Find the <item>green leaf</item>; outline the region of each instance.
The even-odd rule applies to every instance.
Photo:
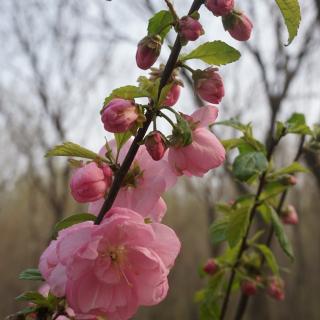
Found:
[[[255,245],[261,252],[264,256],[268,265],[273,273],[273,274],[278,275],[279,275],[279,267],[277,263],[276,259],[273,253],[266,245],[262,244]]]
[[[288,133],[299,134],[308,135],[312,135],[312,130],[308,127],[306,123],[305,116],[302,114],[298,113],[295,113],[287,120],[286,124]]]
[[[260,200],[262,201],[273,197],[278,195],[286,190],[289,186],[277,181],[274,181],[267,183],[261,195]]]
[[[170,11],[163,10],[158,12],[153,16],[153,17],[149,19],[148,30],[148,35],[151,36],[156,35],[160,35],[163,40],[167,34],[172,26],[169,25],[172,24],[174,20],[172,15]]]
[[[300,172],[307,173],[311,172],[305,167],[298,162],[293,162],[292,164],[279,170],[275,172],[271,175],[272,178],[288,174],[292,174]]]
[[[215,222],[210,226],[209,231],[210,239],[213,244],[217,244],[222,242],[226,240],[226,235],[229,223],[229,218],[223,218],[225,219],[221,219]]]
[[[277,213],[271,206],[267,206],[275,232],[277,238],[281,247],[286,254],[293,260],[294,258],[293,250],[289,240],[285,232],[284,227]]]
[[[241,181],[246,181],[248,180],[255,175],[260,173],[266,170],[268,166],[268,162],[265,156],[262,152],[247,152],[249,153],[240,154],[235,160],[233,164],[233,172],[236,178]]]
[[[37,311],[38,307],[36,306],[30,306],[28,307],[27,307],[17,312],[16,315],[12,316],[12,319],[17,319],[13,317],[16,316],[28,315]],[[8,319],[11,319],[11,317],[10,315]]]
[[[20,273],[19,278],[21,280],[39,280],[44,281],[44,280],[39,270],[35,268],[30,268],[25,270]]]
[[[76,224],[87,221],[95,221],[96,217],[95,215],[88,213],[82,213],[80,214],[76,214],[66,218],[60,221],[55,225],[54,230],[54,234],[57,234],[60,230],[65,229],[75,224]]]
[[[120,133],[115,133],[114,135],[117,147],[117,151],[119,152],[125,143],[129,140],[132,135],[132,132],[130,131],[126,131],[128,132]]]
[[[224,147],[227,151],[231,150],[237,147],[241,144],[243,144],[243,140],[240,138],[235,138],[231,139],[223,140],[221,141]]]
[[[296,36],[298,31],[301,19],[300,5],[299,4],[298,0],[275,0],[281,12],[283,17],[289,33],[288,44],[289,45]]]
[[[160,97],[159,98],[158,105],[161,106],[166,98],[171,89],[173,85],[173,83],[170,83],[166,85],[165,86],[161,91]]]
[[[234,118],[232,118],[232,119],[224,121],[222,121],[214,123],[214,125],[222,125],[234,128],[235,129],[244,133],[245,133],[250,129],[251,125],[249,124],[245,125],[241,123],[238,119]]]
[[[18,300],[16,301],[26,301],[31,302],[39,306],[48,306],[49,304],[49,303],[45,297],[38,292],[34,291],[28,291],[23,293],[14,299]]]
[[[230,215],[230,219],[227,230],[227,239],[230,246],[231,247],[235,247],[243,237],[245,234],[248,227],[249,221],[249,216],[250,212],[249,212],[248,208],[240,208],[242,209],[236,211]]]
[[[211,65],[216,65],[218,66],[227,64],[238,60],[241,55],[239,51],[225,43],[221,41],[214,41],[212,42],[207,42],[201,45],[191,52],[185,56],[181,57],[181,61],[184,61],[192,59],[199,59]]]
[[[95,160],[99,159],[102,160],[103,158],[98,154],[79,145],[71,142],[65,142],[61,145],[58,145],[53,148],[46,153],[45,157],[60,156],[70,156],[83,158]]]
[[[113,90],[109,96],[105,98],[104,102],[104,106],[102,110],[103,110],[110,101],[115,98],[120,98],[128,100],[131,100],[135,98],[145,97],[149,97],[150,96],[149,92],[141,88],[136,86],[128,85],[129,86],[124,86]]]

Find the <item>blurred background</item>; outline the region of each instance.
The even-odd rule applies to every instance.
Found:
[[[4,318],[20,308],[13,298],[30,287],[30,283],[17,280],[18,274],[25,268],[37,266],[39,256],[48,242],[53,225],[63,217],[83,210],[70,197],[68,189],[70,170],[65,159],[44,159],[45,150],[68,139],[97,151],[104,142],[105,133],[99,118],[99,111],[105,97],[115,87],[134,83],[141,72],[135,65],[135,53],[137,42],[145,36],[147,21],[156,11],[165,8],[164,1],[148,0],[114,0],[110,2],[101,0],[0,0],[0,7],[0,131],[0,168],[0,317]],[[221,21],[203,7],[200,12],[206,34],[190,47],[207,40],[220,39],[238,48],[242,54],[240,61],[220,69],[225,81],[226,95],[220,107],[220,120],[238,116],[243,122],[252,122],[257,136],[265,142],[270,136],[275,119],[284,120],[294,112],[304,112],[309,125],[320,122],[320,0],[301,0],[303,18],[298,36],[290,47],[285,47],[287,33],[274,1],[238,1],[237,5],[245,11],[254,23],[253,38],[243,45],[235,41],[224,32]],[[197,274],[198,265],[217,252],[217,248],[211,246],[208,235],[208,226],[217,215],[214,204],[220,201],[227,201],[244,192],[244,188],[232,180],[226,161],[226,166],[209,174],[203,179],[181,179],[176,188],[165,196],[169,208],[164,222],[173,227],[182,241],[182,250],[170,277],[171,290],[166,300],[156,307],[141,309],[136,319],[198,319],[198,311],[192,295],[203,285]],[[286,274],[286,300],[280,304],[262,294],[252,299],[246,319],[320,319],[319,293],[320,289],[320,242],[319,221],[320,159],[312,152],[304,152],[303,162],[310,170],[310,174],[298,177],[298,184],[291,192],[289,200],[299,211],[300,225],[288,229],[295,248],[296,260],[292,266],[279,250],[278,256],[283,266],[290,268],[290,273]],[[185,87],[176,109],[188,113],[200,106],[201,102],[193,95],[189,78],[181,74]],[[279,165],[286,165],[291,162],[297,149],[298,141],[290,136],[277,149],[276,160]],[[192,0],[175,0],[175,4],[181,16],[187,12]],[[232,129],[214,128],[216,134],[223,140],[237,135]],[[162,50],[160,62],[165,62],[169,52],[168,46],[174,39],[173,32]],[[195,68],[205,68],[200,64],[193,64]]]

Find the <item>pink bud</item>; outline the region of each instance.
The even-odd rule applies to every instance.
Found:
[[[290,185],[296,185],[297,183],[297,178],[295,176],[291,175],[290,174],[288,181]]]
[[[283,223],[289,225],[297,225],[299,221],[298,215],[296,210],[293,205],[288,205],[288,208],[281,213],[281,218]]]
[[[178,26],[180,34],[183,40],[188,41],[193,41],[197,40],[200,36],[204,34],[204,31],[199,21],[189,16],[185,16],[179,20],[179,26]]]
[[[71,193],[75,200],[81,203],[90,202],[103,198],[107,190],[110,186],[112,182],[112,171],[109,166],[105,165],[98,166],[96,162],[92,162],[80,168],[75,170],[70,183]]]
[[[161,48],[161,37],[159,36],[147,36],[141,40],[138,44],[136,55],[136,62],[139,68],[140,68],[144,70],[149,69],[156,61],[160,54]]]
[[[231,14],[228,15],[223,17],[223,24],[226,31],[228,31],[233,38],[239,41],[245,41],[249,40],[253,26],[252,22],[250,20],[244,13],[237,11],[233,10]]]
[[[206,7],[216,16],[224,16],[230,14],[234,7],[234,0],[206,0],[205,3]]]
[[[241,289],[244,295],[251,296],[256,294],[257,290],[257,286],[255,282],[254,281],[246,280],[241,283]]]
[[[269,279],[267,290],[268,294],[273,298],[277,300],[282,301],[285,299],[284,287],[284,283],[282,279],[274,277],[273,277]]]
[[[158,161],[162,159],[164,155],[167,148],[165,141],[165,139],[161,133],[162,132],[156,131],[152,131],[145,139],[145,145],[147,150],[149,154],[152,158],[153,160]]]
[[[181,89],[180,85],[174,83],[170,90],[168,94],[167,95],[166,99],[164,100],[163,105],[167,106],[171,106],[175,105],[179,98]]]
[[[122,99],[115,98],[105,108],[102,113],[101,119],[104,125],[105,130],[115,133],[119,133],[124,132],[132,128],[136,122],[138,118],[138,111],[136,106],[133,101]]]
[[[223,81],[221,77],[217,71],[219,69],[210,67],[202,71],[198,70],[194,73],[193,77],[195,82],[195,89],[198,95],[204,100],[211,103],[216,104],[220,103],[225,94]]]
[[[214,275],[218,269],[218,265],[216,263],[215,259],[211,258],[210,259],[209,258],[203,268],[204,272],[208,274],[209,275]]]

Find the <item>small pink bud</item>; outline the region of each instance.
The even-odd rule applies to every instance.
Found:
[[[205,3],[206,7],[216,16],[224,16],[230,14],[234,7],[234,0],[206,0]]]
[[[175,105],[179,98],[181,89],[180,85],[174,83],[170,90],[168,94],[167,95],[166,99],[164,100],[163,105],[167,106],[171,106]]]
[[[104,197],[107,190],[110,186],[112,182],[112,171],[109,166],[105,165],[98,166],[96,162],[91,162],[82,167],[75,170],[70,183],[71,193],[75,200],[81,203],[90,202],[98,200]]]
[[[284,287],[284,283],[282,279],[274,277],[271,277],[268,282],[267,293],[273,298],[277,300],[282,301],[285,299]]]
[[[145,145],[147,150],[149,154],[152,158],[153,160],[158,161],[162,159],[166,151],[167,147],[165,141],[165,139],[160,131],[152,131],[145,139]]]
[[[288,181],[290,185],[296,185],[297,183],[297,178],[295,176],[291,175],[290,174]]]
[[[157,36],[147,36],[141,40],[138,44],[136,55],[136,62],[139,68],[143,69],[144,70],[149,69],[156,61],[160,54],[161,48],[161,37],[156,35]]]
[[[228,31],[233,38],[239,41],[246,41],[250,38],[253,26],[252,22],[250,20],[244,13],[237,11],[233,10],[231,14],[228,15],[223,17],[223,24],[226,31]]]
[[[218,265],[216,263],[215,259],[211,258],[209,259],[208,259],[203,268],[204,272],[208,274],[209,275],[214,275],[218,269]]]
[[[193,41],[197,40],[200,36],[204,34],[204,31],[199,21],[189,16],[184,16],[186,17],[182,17],[179,21],[179,27],[178,25],[179,32],[183,40],[188,41]]]
[[[281,214],[281,218],[283,223],[289,225],[297,225],[299,221],[298,215],[296,210],[294,206],[290,205],[288,205],[287,209],[282,212]]]
[[[204,100],[211,103],[216,104],[220,103],[225,94],[223,81],[221,77],[217,71],[219,69],[210,67],[203,71],[199,70],[196,71],[193,76],[195,89],[198,95]]]
[[[250,296],[255,295],[257,291],[257,287],[256,282],[248,280],[246,280],[241,283],[241,289],[244,295]]]
[[[115,133],[119,133],[124,132],[132,128],[135,124],[138,117],[138,111],[136,106],[133,101],[122,99],[115,98],[105,108],[102,113],[101,119],[104,125],[105,130]]]

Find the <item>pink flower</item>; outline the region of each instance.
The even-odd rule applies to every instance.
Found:
[[[246,280],[241,283],[241,289],[244,295],[251,296],[256,294],[257,292],[257,286],[255,282],[254,281]]]
[[[208,106],[199,109],[191,115],[192,121],[192,125],[194,128],[192,134],[192,143],[184,147],[173,147],[169,148],[168,159],[172,168],[177,175],[202,176],[211,169],[219,167],[225,161],[225,149],[213,133],[205,127],[214,122],[218,114],[218,110],[214,107]]]
[[[166,99],[164,100],[163,105],[168,106],[172,106],[176,104],[179,98],[181,89],[180,85],[174,83],[170,90],[168,94],[167,95]]]
[[[136,62],[139,68],[143,69],[144,70],[149,69],[156,61],[160,54],[161,48],[161,40],[160,36],[148,36],[144,38],[138,43],[137,53],[136,51]]]
[[[218,266],[215,260],[215,259],[210,258],[212,259],[208,259],[208,260],[204,266],[203,267],[204,272],[208,274],[209,275],[214,275],[218,269]]]
[[[152,131],[154,132],[149,133],[145,139],[145,145],[146,149],[153,160],[158,161],[162,159],[165,153],[167,148],[165,140],[161,132],[157,131]]]
[[[268,284],[267,291],[269,295],[273,298],[277,300],[282,301],[285,299],[284,287],[284,283],[282,279],[274,277],[271,277]]]
[[[206,0],[205,3],[206,7],[216,16],[224,16],[230,14],[234,7],[234,0]]]
[[[183,40],[188,41],[193,41],[197,40],[200,36],[204,34],[204,31],[199,21],[189,16],[184,16],[186,17],[182,17],[179,21],[179,25],[178,26],[180,34]]]
[[[81,203],[89,202],[97,200],[104,197],[107,190],[110,186],[112,182],[112,172],[109,166],[103,164],[98,166],[96,162],[91,162],[82,167],[75,170],[70,183],[71,193],[75,200]]]
[[[281,219],[284,224],[291,225],[297,225],[299,222],[299,218],[296,210],[294,206],[290,205],[288,205],[288,208],[282,212],[281,217]]]
[[[194,83],[195,89],[198,95],[204,100],[211,103],[216,104],[220,103],[225,94],[223,81],[221,77],[217,71],[219,69],[210,67],[203,71],[199,70],[195,72],[193,77],[195,82]]]
[[[160,221],[164,214],[166,207],[161,198],[160,200],[161,195],[176,183],[177,178],[170,166],[165,155],[160,161],[154,161],[147,152],[146,148],[143,144],[139,149],[123,185],[118,194],[114,203],[113,207],[123,207],[131,209],[146,217],[150,218],[155,221]],[[89,205],[89,213],[98,214],[103,203],[103,199]],[[122,148],[119,154],[119,162],[122,163],[131,145],[132,141],[130,139]],[[115,154],[116,146],[115,142],[113,139],[109,144]],[[100,152],[102,155],[106,152],[104,147]]]
[[[180,250],[180,242],[173,230],[166,226],[158,223],[146,224],[142,216],[133,211],[123,208],[114,208],[109,211],[107,216],[99,226],[91,223],[82,223],[83,226],[77,229],[73,228],[66,229],[62,237],[58,236],[56,250],[56,255],[61,263],[65,268],[67,277],[66,286],[66,292],[67,302],[76,314],[77,319],[88,319],[85,315],[106,317],[111,320],[125,320],[131,318],[141,304],[147,306],[158,304],[165,298],[168,290],[168,274]]]
[[[138,110],[136,106],[133,101],[129,100],[122,99],[116,98],[111,101],[104,109],[102,113],[101,119],[104,125],[105,130],[115,133],[119,133],[127,131],[132,128],[135,124],[138,117]]]
[[[251,34],[253,26],[252,22],[250,20],[244,13],[237,11],[234,10],[231,14],[228,15],[223,17],[223,24],[226,31],[228,31],[233,38],[239,41],[246,41],[250,39]]]

